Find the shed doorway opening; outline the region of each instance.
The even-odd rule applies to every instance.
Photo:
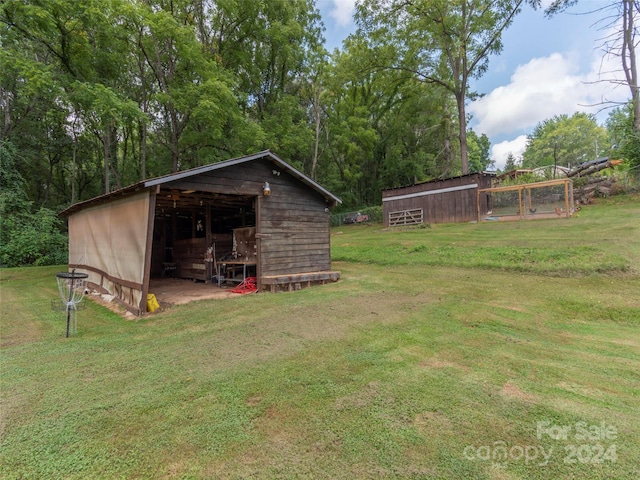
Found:
[[[240,279],[249,275],[255,276],[258,254],[255,239],[257,198],[253,196],[224,194],[201,191],[162,188],[156,197],[151,263],[151,278],[155,280],[173,277],[209,283],[215,280],[220,287],[220,277],[230,280]],[[239,259],[243,260],[242,268],[229,269],[226,262]]]

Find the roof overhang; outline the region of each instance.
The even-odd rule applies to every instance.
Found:
[[[489,177],[493,178],[497,175],[493,172],[482,171],[484,172],[476,172],[468,174],[450,177],[434,179],[396,187],[387,188],[382,190],[383,196],[387,193],[392,193],[390,192],[406,189],[413,187],[419,186],[430,185],[447,182],[447,181],[464,178],[468,178],[470,179],[480,177]]]
[[[102,195],[86,201],[77,203],[61,212],[59,216],[68,216],[89,206],[105,202],[121,196],[129,195],[136,192],[158,188],[164,184],[184,179],[201,174],[230,167],[236,165],[262,159],[268,159],[278,168],[288,173],[322,195],[331,206],[343,203],[341,199],[330,192],[309,177],[280,158],[269,150],[265,150],[257,153],[186,170],[143,181],[107,194]]]

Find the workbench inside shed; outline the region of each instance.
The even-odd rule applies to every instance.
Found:
[[[225,281],[238,282],[244,281],[249,276],[256,277],[257,261],[256,227],[246,227],[242,228],[233,229],[232,234],[233,244],[231,253],[222,257],[216,257],[215,261],[217,269],[217,275],[218,285]]]

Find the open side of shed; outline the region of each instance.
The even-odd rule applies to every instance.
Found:
[[[329,209],[340,202],[338,198],[269,151],[259,153],[148,180],[70,207],[62,214],[69,217],[69,267],[89,273],[89,281],[99,291],[113,295],[118,302],[137,315],[145,313],[150,279],[170,276],[212,282],[237,274],[256,276],[259,290],[292,289],[339,279],[339,272],[331,271]]]

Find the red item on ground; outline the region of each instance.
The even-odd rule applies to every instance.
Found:
[[[257,291],[257,281],[256,277],[248,277],[243,281],[238,286],[231,290],[232,292],[242,294],[253,293]]]

